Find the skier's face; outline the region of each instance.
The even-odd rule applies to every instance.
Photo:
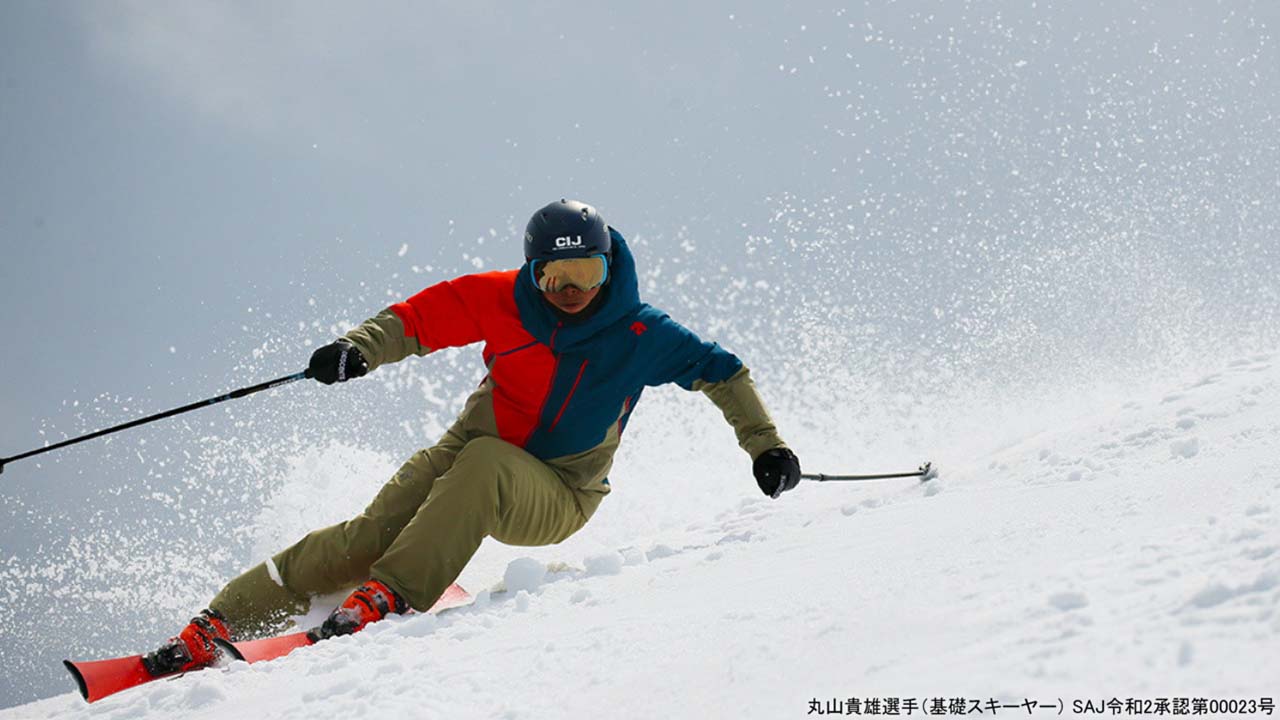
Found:
[[[543,296],[547,302],[563,312],[573,314],[580,312],[592,302],[601,290],[600,286],[584,291],[573,285],[569,285],[562,289],[555,292],[544,292]]]

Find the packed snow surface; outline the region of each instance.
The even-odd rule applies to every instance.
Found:
[[[655,520],[653,534],[611,547],[576,542],[507,556],[505,571],[483,556],[464,579],[478,597],[472,605],[440,615],[389,619],[362,632],[254,666],[241,663],[148,685],[87,706],[74,692],[0,712],[2,719],[49,718],[392,717],[505,718],[594,717],[803,717],[815,700],[880,697],[1071,700],[1090,698],[1258,698],[1277,695],[1275,662],[1280,644],[1280,478],[1272,465],[1280,446],[1280,371],[1271,352],[1240,357],[1209,374],[1165,380],[1086,403],[1051,425],[1028,423],[999,447],[933,457],[942,474],[935,482],[808,483],[777,501],[740,491],[752,481],[737,467],[686,479],[695,490],[715,485],[723,502],[706,505],[702,518],[676,529]],[[646,478],[637,462],[620,474],[613,503]],[[985,442],[993,432],[976,426],[954,428]]]

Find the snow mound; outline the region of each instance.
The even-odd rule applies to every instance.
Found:
[[[514,560],[509,563],[503,577],[503,584],[506,590],[510,592],[532,591],[542,584],[547,574],[547,569],[544,564],[534,559],[525,557]]]

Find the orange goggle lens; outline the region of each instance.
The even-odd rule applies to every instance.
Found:
[[[546,261],[538,260],[530,261],[530,273],[534,285],[543,292],[557,292],[571,286],[576,287],[584,292],[604,284],[608,273],[606,257],[602,254],[589,257]]]

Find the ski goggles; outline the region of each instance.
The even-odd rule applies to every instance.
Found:
[[[557,292],[571,286],[585,292],[604,284],[608,275],[608,263],[605,254],[598,254],[583,258],[574,258],[555,260],[531,260],[529,264],[531,281],[541,292]]]

